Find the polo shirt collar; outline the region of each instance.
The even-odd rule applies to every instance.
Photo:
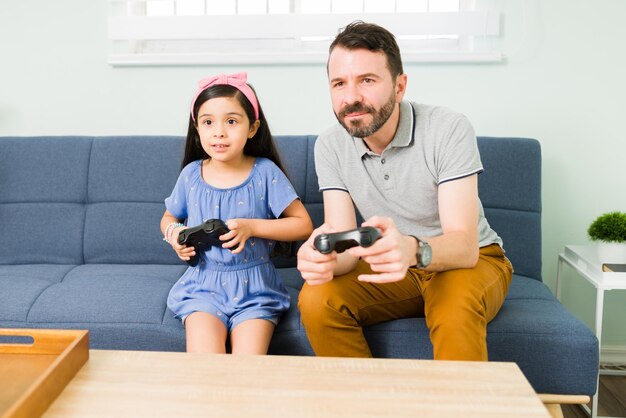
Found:
[[[400,104],[400,114],[398,127],[395,135],[393,139],[386,149],[389,149],[395,147],[404,147],[408,146],[413,142],[414,136],[414,130],[415,116],[413,107],[409,101],[402,101]],[[359,154],[362,157],[367,154],[371,154],[372,153],[364,142],[362,138],[353,137]]]
[[[413,141],[415,116],[413,107],[409,101],[402,101],[400,104],[400,115],[398,128],[394,137],[388,148],[395,147],[405,147],[410,145]]]

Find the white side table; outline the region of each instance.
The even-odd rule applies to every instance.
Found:
[[[558,255],[558,260],[556,282],[556,296],[559,301],[561,298],[561,289],[562,285],[561,280],[562,265],[564,261],[573,268],[585,279],[596,288],[595,333],[601,348],[601,339],[603,315],[604,292],[608,290],[621,289],[626,289],[626,273],[602,272],[602,263],[598,257],[597,252],[597,247],[593,245],[567,245],[564,252]],[[592,398],[592,406],[591,411],[588,410],[592,418],[603,418],[597,416],[598,400],[598,390]]]

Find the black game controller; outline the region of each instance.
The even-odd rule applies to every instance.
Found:
[[[356,229],[342,232],[324,234],[324,233],[317,236],[314,241],[314,247],[320,252],[324,254],[330,254],[334,249],[337,253],[341,253],[350,248],[357,246],[368,247],[374,244],[375,241],[381,238],[380,230],[374,227],[361,227]]]
[[[200,253],[205,251],[214,246],[220,246],[225,242],[219,240],[219,236],[227,233],[230,231],[224,222],[218,219],[209,219],[194,227],[188,228],[181,231],[178,237],[178,243],[182,245],[190,246],[194,247],[196,254],[187,261],[190,266],[196,266],[200,259]],[[233,250],[239,246],[238,245],[229,249]]]

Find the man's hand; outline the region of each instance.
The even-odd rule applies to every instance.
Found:
[[[374,216],[362,224],[362,226],[371,226],[379,228],[383,236],[370,247],[354,247],[346,251],[354,257],[359,257],[369,264],[372,270],[378,274],[359,275],[358,279],[365,282],[384,283],[396,282],[404,279],[406,275],[408,268],[416,262],[417,243],[414,237],[402,235],[391,218]]]
[[[303,279],[310,285],[318,285],[328,282],[333,279],[335,267],[337,266],[337,253],[334,251],[329,254],[323,254],[316,250],[313,245],[315,237],[322,233],[329,233],[336,232],[329,226],[325,224],[314,230],[308,240],[302,244],[297,253],[297,267],[301,274]]]

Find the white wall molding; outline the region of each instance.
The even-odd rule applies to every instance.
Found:
[[[600,362],[608,364],[619,364],[626,365],[626,346],[609,345],[605,345],[601,348],[600,355]]]

